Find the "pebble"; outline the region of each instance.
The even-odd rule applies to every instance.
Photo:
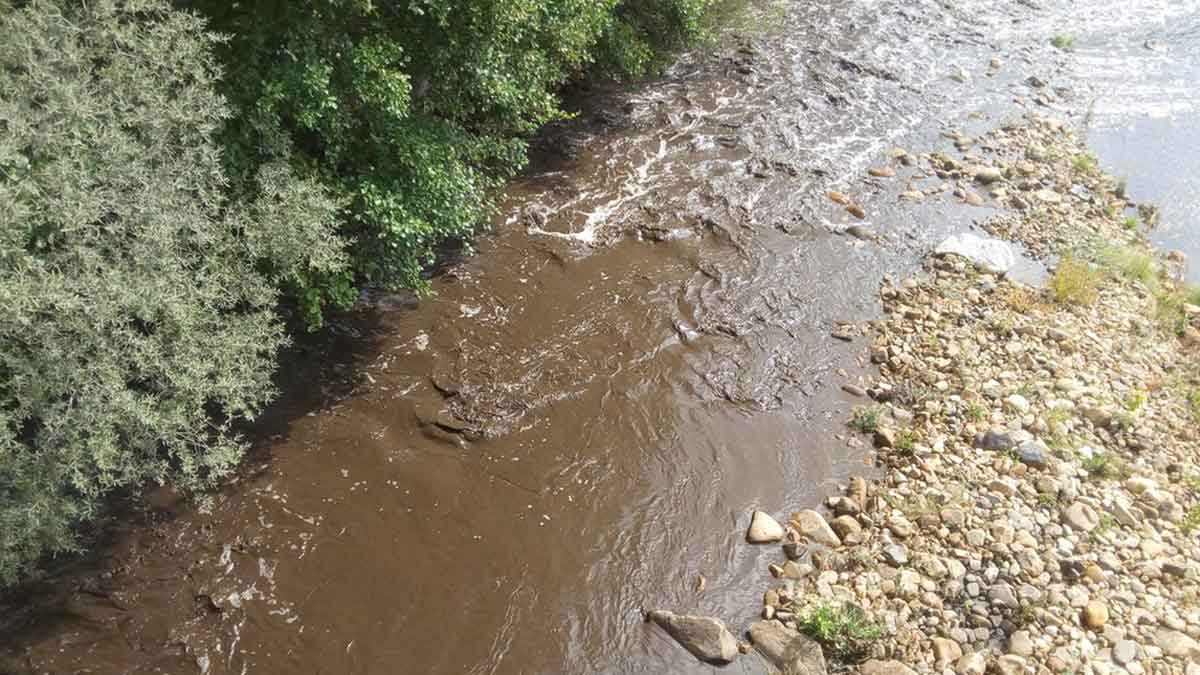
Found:
[[[782,525],[770,515],[760,511],[753,511],[751,522],[746,534],[746,538],[749,543],[757,544],[772,543],[780,541],[784,538],[785,531]]]

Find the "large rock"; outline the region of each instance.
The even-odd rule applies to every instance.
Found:
[[[1160,648],[1168,656],[1187,659],[1200,659],[1200,644],[1185,634],[1177,631],[1166,629],[1161,629],[1156,633],[1154,644]]]
[[[751,642],[759,652],[785,675],[825,675],[827,669],[822,650],[819,643],[808,637],[786,627],[777,621],[759,621],[752,625],[749,632]]]
[[[940,256],[955,255],[963,257],[987,271],[999,274],[1006,274],[1016,264],[1016,254],[1008,243],[998,239],[985,238],[969,233],[962,233],[950,237],[937,246],[934,253]]]
[[[718,618],[680,615],[664,610],[655,610],[647,613],[647,619],[660,626],[680,644],[701,661],[720,665],[732,662],[738,653],[737,641]]]
[[[783,526],[771,516],[761,511],[754,511],[752,519],[746,535],[747,542],[758,544],[778,542],[783,539],[785,532]]]
[[[840,538],[836,534],[822,515],[812,510],[805,510],[793,514],[790,524],[803,536],[810,541],[834,548],[841,546]]]

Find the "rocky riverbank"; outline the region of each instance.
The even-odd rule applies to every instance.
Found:
[[[1014,243],[1054,266],[1044,285],[1025,285],[954,253],[930,255],[914,278],[885,281],[879,292],[886,318],[861,328],[879,377],[844,387],[865,402],[849,413],[848,444],[872,442],[882,471],[877,480],[855,479],[821,511],[796,512],[784,525],[758,512],[746,539],[755,543],[784,541],[779,559],[768,571],[778,580],[764,595],[761,621],[748,629],[749,644],[784,672],[816,673],[842,667],[865,673],[1200,673],[1200,330],[1200,297],[1175,281],[1181,257],[1159,255],[1146,248],[1142,233],[1155,211],[1129,203],[1121,182],[1104,174],[1073,131],[1059,122],[1031,115],[978,138],[956,137],[957,155],[893,153],[896,173],[910,182],[903,199],[955,198],[969,207],[999,207],[981,229]]]

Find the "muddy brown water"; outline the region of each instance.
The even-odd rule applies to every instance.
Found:
[[[435,279],[433,297],[372,296],[283,373],[286,395],[262,423],[246,473],[204,513],[167,495],[143,516],[111,523],[107,544],[7,596],[0,615],[2,671],[47,673],[708,673],[641,618],[643,609],[658,607],[716,615],[740,631],[753,619],[776,547],[752,548],[741,539],[752,508],[781,513],[814,505],[849,475],[869,470],[870,455],[847,444],[843,422],[855,401],[839,388],[863,372],[867,338],[834,339],[838,323],[875,317],[874,291],[883,275],[904,273],[938,239],[988,214],[938,201],[899,208],[895,196],[909,184],[931,185],[900,165],[898,179],[865,179],[865,168],[886,163],[889,147],[948,148],[942,131],[987,129],[1030,90],[1024,79],[1062,58],[1043,46],[1054,10],[1017,3],[805,2],[759,7],[754,37],[729,36],[718,51],[686,55],[662,80],[589,94],[579,119],[549,130],[539,141],[535,169],[510,185],[492,233]],[[860,222],[823,196],[831,188],[853,195],[868,212]],[[876,232],[877,242],[837,233],[852,223]],[[759,673],[759,663],[747,657],[725,670]],[[992,55],[1006,61],[999,73],[986,73]]]

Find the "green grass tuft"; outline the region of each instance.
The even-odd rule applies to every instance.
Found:
[[[860,660],[866,656],[871,644],[883,635],[883,629],[868,617],[865,611],[856,604],[847,603],[839,607],[826,604],[819,605],[805,616],[799,624],[800,630],[822,644],[827,654],[842,661],[853,662]]]

